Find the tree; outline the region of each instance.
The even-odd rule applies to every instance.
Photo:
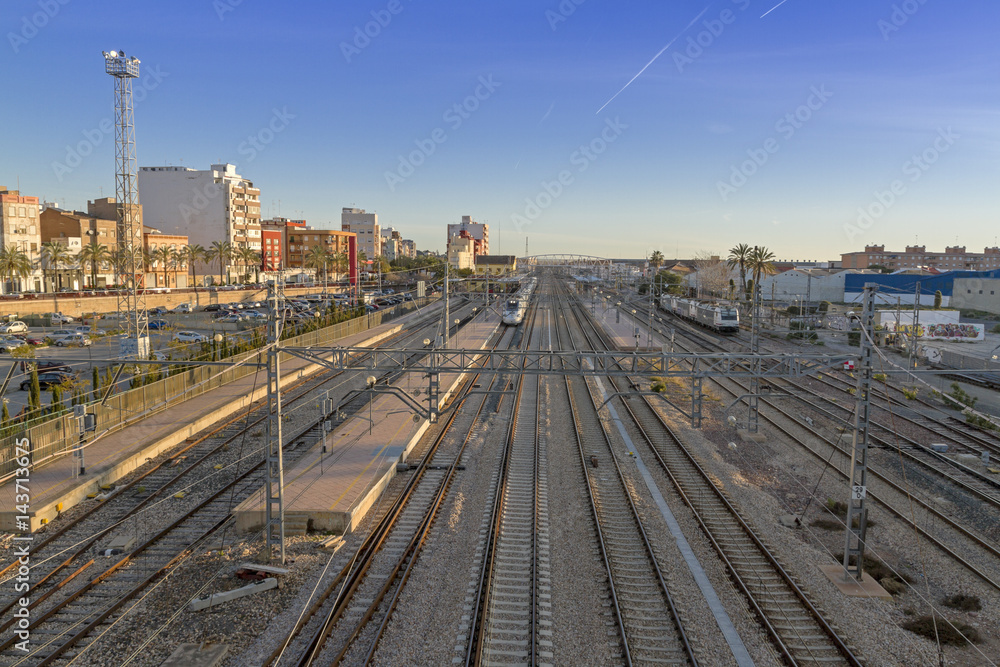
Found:
[[[752,249],[745,266],[750,270],[753,276],[754,284],[760,285],[762,277],[775,274],[777,272],[773,262],[775,256],[773,252],[763,247],[756,246]]]
[[[740,289],[742,294],[745,294],[747,290],[746,273],[753,249],[744,242],[735,246],[729,250],[729,255],[727,259],[727,266],[732,269],[738,269],[740,277]]]
[[[0,247],[0,275],[11,283],[12,288],[16,278],[23,279],[30,275],[32,268],[32,264],[30,259],[27,254],[18,248],[17,245],[13,243],[5,247]]]
[[[246,267],[252,267],[255,278],[254,282],[259,282],[258,278],[261,265],[261,252],[248,246],[238,248],[238,253],[243,262]],[[248,269],[247,276],[249,278],[250,271]]]
[[[220,271],[220,284],[226,282],[226,278],[228,274],[228,265],[233,253],[233,247],[229,242],[223,241],[213,241],[206,254],[206,258],[210,261],[219,261]]]
[[[936,311],[942,307],[943,299],[943,295],[940,290],[936,290],[934,294],[934,303],[933,307]]]
[[[107,264],[111,258],[111,253],[109,249],[106,245],[93,242],[83,247],[79,254],[79,259],[82,264],[87,264],[90,266],[91,280],[91,288],[97,287],[97,274],[99,266]]]
[[[664,258],[662,252],[658,250],[654,250],[650,255],[648,261],[649,265],[653,268],[653,272],[654,276],[657,275],[659,268],[664,262]]]
[[[30,379],[28,402],[28,408],[29,412],[37,410],[41,407],[40,397],[41,393],[37,369],[36,365],[32,364]]]
[[[164,287],[169,287],[168,270],[173,263],[173,259],[174,255],[172,249],[166,245],[161,245],[149,252],[151,259],[159,264],[163,271]]]
[[[57,287],[56,284],[58,271],[68,265],[74,257],[68,246],[62,244],[56,241],[48,241],[41,244],[41,256],[43,264],[43,271],[48,270],[52,271],[51,291],[56,291]]]
[[[322,270],[324,279],[326,279],[330,267],[335,261],[335,256],[328,250],[322,246],[321,245],[311,246],[304,260],[304,265],[317,271],[318,276]]]
[[[177,251],[178,255],[182,256],[184,261],[187,265],[192,278],[191,284],[197,290],[197,284],[195,274],[196,263],[206,259],[207,252],[205,248],[199,244],[179,247]]]

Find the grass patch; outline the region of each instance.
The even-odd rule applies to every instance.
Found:
[[[979,597],[962,594],[957,594],[945,598],[942,602],[945,606],[963,611],[969,612],[973,611],[976,612],[981,611],[982,607]]]
[[[969,641],[978,644],[981,640],[979,632],[974,628],[960,621],[951,621],[950,625],[940,618],[937,622],[937,636],[943,644],[955,646],[964,646]],[[903,628],[934,642],[935,636],[934,623],[931,616],[922,616],[902,624]]]
[[[815,519],[809,526],[830,531],[837,531],[843,529],[843,524],[836,521],[825,519]]]

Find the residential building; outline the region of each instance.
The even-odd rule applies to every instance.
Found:
[[[517,258],[513,255],[476,255],[474,258],[474,270],[475,274],[505,275],[514,273],[517,269]]]
[[[367,213],[364,209],[352,208],[342,208],[341,231],[350,232],[356,234],[359,252],[363,252],[367,258],[372,259],[382,254],[382,233],[376,213]]]
[[[892,271],[904,269],[919,269],[924,268],[942,271],[968,270],[973,271],[986,271],[1000,268],[1000,247],[986,247],[983,253],[969,253],[964,246],[946,247],[944,252],[926,252],[926,246],[906,246],[904,251],[886,251],[884,245],[866,245],[864,252],[842,253],[842,262],[843,268],[865,269],[872,265],[884,266]]]
[[[327,269],[332,279],[356,275],[358,237],[355,233],[326,229],[316,229],[308,226],[304,228],[286,228],[287,240],[286,263],[285,268],[294,269],[304,269],[309,268],[322,272],[322,267],[308,267],[308,257],[313,247],[320,246],[334,256],[343,256],[347,266],[341,266],[339,272],[336,266],[330,265]],[[354,269],[353,275],[350,269]]]
[[[169,166],[141,167],[138,176],[139,197],[142,202],[145,223],[169,235],[186,235],[190,242],[210,249],[214,241],[227,241],[234,249],[249,248],[261,251],[260,192],[253,182],[236,173],[234,164],[213,164],[208,170]],[[213,267],[202,265],[197,268],[197,272],[212,275]],[[241,264],[240,259],[230,261],[230,270]]]
[[[22,196],[18,190],[10,190],[0,184],[0,242],[5,249],[13,245],[26,254],[33,263],[38,263],[41,244],[39,216],[39,198],[32,196]],[[4,281],[3,288],[4,293],[26,291],[42,291],[42,274],[36,269],[25,278],[0,277]]]
[[[402,238],[400,232],[391,227],[382,229],[382,254],[386,260],[391,262],[399,259],[402,255]]]
[[[410,239],[404,239],[401,243],[401,256],[411,259],[415,259],[417,255],[417,250],[415,241]]]
[[[466,232],[468,236],[479,241],[481,249],[481,254],[489,254],[489,225],[485,223],[480,223],[473,221],[470,215],[463,215],[461,223],[447,225],[447,239],[446,254],[450,255],[450,245],[454,236],[458,235],[462,232]]]
[[[475,266],[475,257],[481,253],[480,241],[472,237],[466,231],[462,231],[451,239],[448,245],[448,258],[449,266],[453,269],[459,270],[466,269],[474,270]]]
[[[181,235],[164,234],[159,230],[144,225],[143,234],[143,241],[144,253],[147,258],[145,284],[146,288],[184,288],[188,286],[190,276],[188,263],[177,255],[179,249],[188,245],[189,238]],[[170,258],[163,257],[164,249],[170,253]]]
[[[284,224],[270,224],[262,220],[262,236],[261,269],[265,271],[278,271],[285,266],[284,254],[286,245],[284,238],[286,228]]]
[[[44,209],[39,216],[42,243],[54,241],[68,246],[74,255],[78,255],[84,246],[93,245],[104,246],[108,255],[108,261],[100,262],[95,271],[88,264],[81,267],[82,283],[77,284],[77,278],[56,278],[54,273],[48,278],[56,280],[56,288],[103,287],[115,284],[116,277],[114,267],[110,260],[110,256],[117,248],[116,236],[117,224],[116,220],[97,216],[92,213],[91,202],[88,202],[88,214],[78,211],[71,212],[49,207]],[[113,207],[110,211],[102,210],[102,213],[116,214]]]

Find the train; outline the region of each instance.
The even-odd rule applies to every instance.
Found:
[[[739,332],[739,310],[734,306],[726,305],[713,302],[708,302],[674,296],[665,295],[660,298],[659,306],[662,310],[723,334],[733,334]]]
[[[501,320],[505,325],[514,326],[521,324],[528,306],[536,284],[536,279],[532,278],[526,283],[514,294],[508,297],[504,302]]]

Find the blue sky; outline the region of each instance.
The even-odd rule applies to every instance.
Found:
[[[338,228],[341,206],[365,207],[424,248],[444,250],[444,225],[468,215],[491,224],[491,252],[523,254],[527,235],[531,254],[562,252],[638,258],[658,248],[668,257],[725,251],[739,242],[768,246],[782,259],[832,259],[871,242],[897,247],[918,242],[936,250],[957,242],[974,251],[997,244],[1000,189],[1000,96],[996,32],[1000,7],[994,0],[890,2],[863,0],[744,0],[644,2],[545,0],[475,3],[378,0],[359,2],[216,0],[128,3],[99,0],[5,0],[0,61],[7,89],[0,182],[73,208],[114,191],[114,136],[101,130],[113,116],[113,82],[103,71],[102,50],[121,49],[142,59],[143,77],[134,84],[138,165],[182,165],[202,169],[218,161],[234,162],[262,191],[262,214],[305,218],[317,226]]]

